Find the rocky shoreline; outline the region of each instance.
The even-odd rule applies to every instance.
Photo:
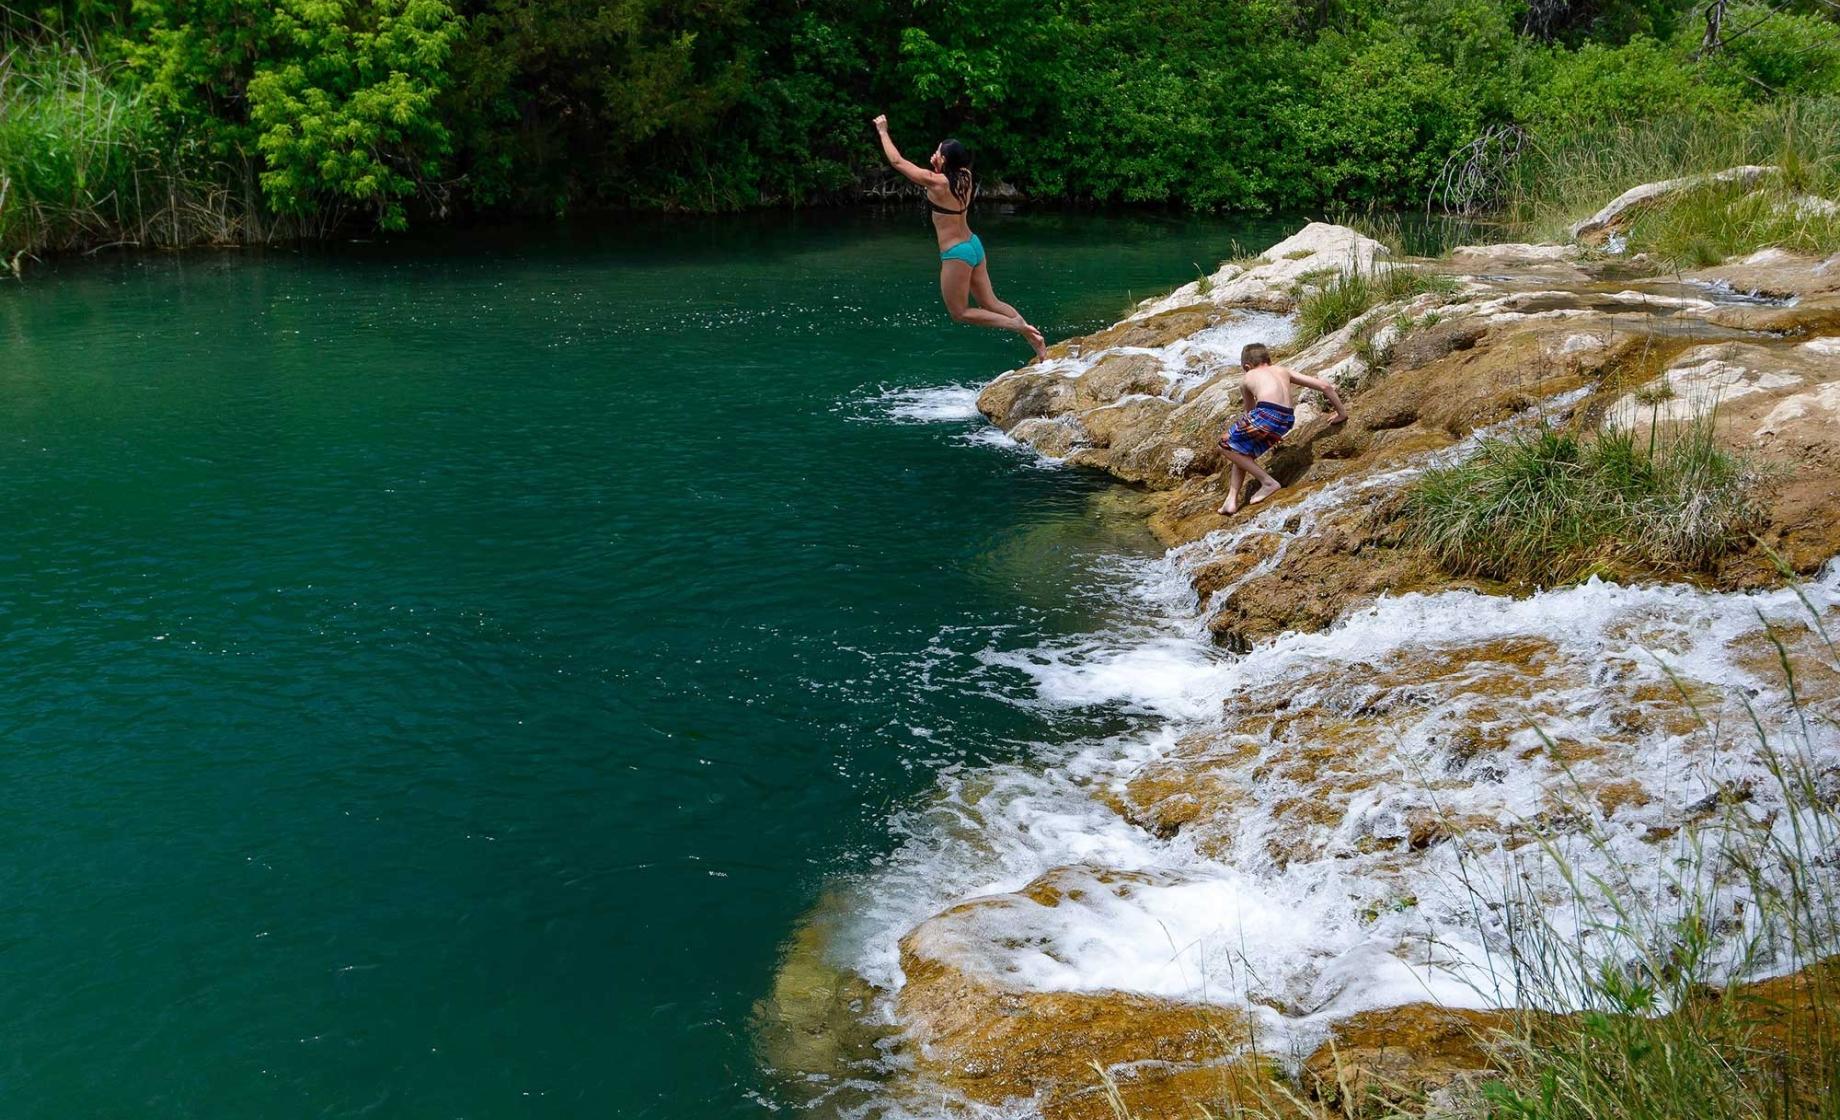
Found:
[[[1047,867],[1012,890],[960,899],[899,937],[899,985],[877,989],[829,952],[819,918],[798,936],[759,1020],[766,1064],[832,1094],[873,1067],[878,1090],[919,1101],[959,1100],[1060,1120],[1111,1117],[1119,1104],[1148,1119],[1279,1092],[1322,1115],[1362,1115],[1378,1101],[1459,1095],[1502,1060],[1489,1041],[1516,1028],[1506,995],[1452,998],[1425,978],[1476,967],[1476,954],[1414,942],[1413,925],[1457,929],[1473,901],[1427,886],[1471,865],[1501,872],[1554,836],[1586,837],[1632,861],[1656,858],[1685,830],[1740,801],[1774,820],[1758,765],[1705,731],[1744,709],[1785,720],[1793,703],[1835,704],[1840,673],[1811,671],[1791,698],[1772,679],[1779,653],[1818,654],[1819,638],[1781,584],[1770,550],[1810,577],[1840,550],[1840,257],[1813,260],[1770,249],[1719,267],[1677,274],[1580,244],[1465,247],[1440,260],[1393,261],[1383,245],[1344,227],[1313,224],[1252,260],[1234,263],[987,385],[978,408],[1014,439],[1059,462],[1105,471],[1146,494],[1149,523],[1195,592],[1199,620],[1217,644],[1241,653],[1214,717],[1091,764],[1067,780],[1160,854],[1115,867],[1096,857]],[[1716,436],[1777,466],[1757,541],[1704,572],[1605,566],[1602,581],[1557,593],[1454,576],[1402,541],[1402,497],[1413,476],[1481,433],[1533,418],[1576,428],[1683,418],[1716,407]],[[1344,386],[1353,418],[1331,429],[1310,400],[1271,467],[1287,487],[1258,512],[1222,518],[1217,435],[1239,411],[1237,351],[1245,342],[1289,343],[1300,285],[1399,266],[1442,276],[1436,290],[1378,306],[1285,357],[1286,364]],[[1073,976],[1123,920],[1161,922],[1178,959],[1177,916],[1215,908],[1252,932],[1260,905],[1281,936],[1285,906],[1256,899],[1267,888],[1338,931],[1272,974],[1237,977],[1219,997],[1040,979],[1044,961]],[[1813,989],[1795,976],[1757,984],[1757,1000],[1799,1006]],[[1840,587],[1819,576],[1808,609],[1840,624]],[[1823,731],[1817,765],[1840,782],[1840,744]]]
[[[1280,507],[1301,505],[1316,491],[1342,480],[1372,478],[1570,392],[1561,421],[1587,426],[1609,415],[1643,420],[1645,387],[1667,385],[1661,419],[1678,419],[1716,405],[1722,439],[1795,466],[1778,490],[1758,537],[1806,574],[1840,551],[1840,524],[1831,516],[1840,480],[1840,259],[1803,258],[1772,249],[1721,267],[1670,276],[1579,246],[1507,244],[1459,248],[1444,260],[1395,262],[1450,277],[1457,289],[1378,306],[1284,360],[1303,373],[1336,380],[1358,402],[1347,425],[1330,429],[1312,398],[1301,403],[1297,430],[1273,457],[1269,468],[1288,487],[1274,499]],[[1272,533],[1247,536],[1218,514],[1222,461],[1214,441],[1239,411],[1237,347],[1275,325],[1266,313],[1293,310],[1300,277],[1389,267],[1386,247],[1344,227],[1312,224],[1248,265],[1232,264],[1145,306],[1107,331],[1056,345],[1047,361],[1007,373],[984,388],[978,407],[994,423],[1051,459],[1103,470],[1154,495],[1153,531],[1171,547],[1216,540],[1194,567],[1196,593],[1216,601],[1211,627],[1224,644],[1241,650],[1284,631],[1320,629],[1379,595],[1462,585],[1400,547],[1396,489],[1379,488],[1287,547],[1283,565],[1265,563],[1278,541]],[[1774,581],[1774,566],[1754,547],[1728,558],[1710,580],[1717,587],[1749,587]],[[1679,572],[1614,572],[1634,578],[1679,577]]]

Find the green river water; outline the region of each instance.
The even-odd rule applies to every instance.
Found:
[[[1153,548],[1129,516],[1105,516],[1096,478],[1042,468],[979,432],[962,391],[1027,356],[1019,340],[947,321],[925,220],[907,211],[462,235],[378,245],[70,262],[0,287],[0,791],[1,1116],[12,1117],[716,1117],[754,1115],[783,1097],[758,1068],[748,1022],[790,931],[828,882],[885,852],[889,814],[924,793],[938,767],[1025,755],[1030,743],[1078,732],[1014,699],[1023,686],[981,656],[1108,624],[1104,558]],[[999,291],[1057,337],[1110,322],[1124,305],[1280,228],[1171,219],[992,215],[981,222]]]

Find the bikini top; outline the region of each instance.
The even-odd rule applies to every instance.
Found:
[[[974,179],[972,186],[970,198],[962,209],[953,209],[939,205],[929,198],[924,199],[930,212],[957,216],[966,214],[977,197],[977,185]]]

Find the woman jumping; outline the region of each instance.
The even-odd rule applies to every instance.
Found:
[[[983,243],[970,230],[966,216],[975,195],[970,156],[962,144],[950,138],[941,142],[931,156],[929,171],[904,158],[889,137],[886,115],[873,119],[885,154],[894,169],[923,188],[940,247],[942,297],[953,320],[1021,333],[1040,358],[1047,358],[1043,335],[1013,307],[997,298],[992,287]]]

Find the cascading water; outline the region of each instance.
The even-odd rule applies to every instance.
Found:
[[[849,885],[832,954],[886,993],[902,986],[899,940],[924,922],[922,951],[973,977],[1020,991],[1122,991],[1243,1008],[1255,1018],[1266,1051],[1301,1056],[1349,1013],[1421,1000],[1471,1007],[1583,1001],[1582,991],[1521,988],[1508,961],[1518,906],[1537,905],[1556,934],[1594,945],[1606,960],[1646,949],[1633,931],[1606,937],[1616,903],[1665,923],[1684,895],[1720,899],[1723,967],[1757,975],[1797,964],[1780,945],[1757,953],[1754,886],[1699,857],[1690,828],[1733,807],[1769,840],[1794,844],[1799,823],[1764,741],[1811,775],[1840,773],[1840,733],[1792,701],[1771,634],[1802,635],[1805,654],[1823,652],[1810,624],[1840,613],[1840,567],[1801,588],[1736,594],[1596,581],[1518,599],[1462,590],[1384,598],[1320,633],[1288,633],[1241,656],[1219,651],[1206,638],[1206,619],[1237,584],[1198,604],[1189,582],[1194,568],[1270,535],[1278,543],[1246,578],[1284,562],[1287,544],[1312,532],[1320,513],[1397,488],[1426,465],[1464,455],[1474,439],[1385,474],[1334,484],[1151,561],[1117,563],[1111,589],[1128,624],[1078,640],[985,655],[987,664],[1027,677],[1033,688],[1015,701],[1045,711],[1110,711],[1121,723],[1116,735],[1042,746],[1025,762],[943,772],[935,796],[895,817],[901,848],[875,872]],[[1834,868],[1807,869],[1832,898]],[[1569,409],[1577,394],[1545,403],[1547,416]],[[1017,892],[1035,882],[1052,887],[1048,900]],[[1575,885],[1613,883],[1616,900]]]

